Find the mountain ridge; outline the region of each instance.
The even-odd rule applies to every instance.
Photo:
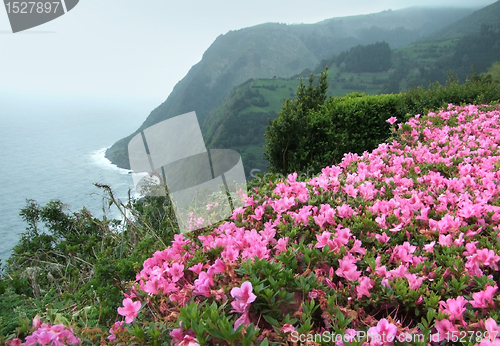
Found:
[[[251,78],[289,77],[299,74],[305,69],[314,67],[323,59],[359,44],[385,41],[395,48],[409,43],[424,36],[430,28],[438,29],[473,12],[469,9],[441,10],[425,9],[412,16],[408,11],[403,10],[380,12],[378,14],[364,15],[354,18],[337,17],[321,24],[297,24],[291,25],[275,23],[268,23],[232,31],[218,36],[212,44],[205,52],[201,60],[191,68],[184,78],[178,82],[166,100],[152,111],[139,128],[132,134],[118,141],[106,151],[106,157],[113,163],[123,168],[129,168],[127,143],[133,136],[149,126],[172,117],[195,110],[201,125],[210,113],[234,87]],[[386,30],[388,16],[395,18],[402,16],[401,22],[412,23],[420,29],[407,29],[403,26]],[[371,25],[378,19],[381,24],[366,29],[361,24]],[[442,20],[434,20],[447,12],[447,17]]]
[[[470,15],[463,18],[426,37],[427,39],[434,40],[441,40],[452,39],[479,32],[482,25],[498,25],[498,18],[500,18],[500,1],[498,1],[485,7],[477,10]]]

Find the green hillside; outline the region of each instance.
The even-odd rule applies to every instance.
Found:
[[[270,120],[276,118],[286,99],[294,99],[300,76],[284,79],[252,79],[234,88],[218,107],[214,110],[203,124],[202,128],[208,148],[228,148],[238,151],[242,157],[247,177],[267,171],[267,163],[263,158],[264,133]],[[363,92],[367,94],[381,94],[384,83],[388,81],[389,75],[387,71],[376,73],[361,73],[341,72],[339,68],[334,67],[329,70],[329,83],[328,96],[342,96],[354,92]],[[303,72],[302,76],[305,80],[309,75]]]
[[[471,9],[435,9],[413,8],[396,11],[389,11],[368,15],[332,19],[315,24],[305,24],[291,25],[268,23],[230,32],[219,36],[204,54],[202,60],[191,68],[185,77],[176,85],[166,101],[151,112],[139,129],[127,137],[120,140],[107,150],[106,157],[119,166],[125,168],[129,168],[128,155],[128,143],[133,136],[148,127],[159,122],[194,110],[202,124],[213,109],[217,107],[234,87],[250,79],[269,78],[275,76],[282,78],[289,78],[308,68],[313,68],[322,60],[361,44],[365,45],[379,41],[385,41],[393,48],[405,46],[473,12]]]
[[[500,15],[500,0],[492,4],[474,12],[474,13],[459,20],[429,35],[426,39],[433,40],[444,40],[462,37],[461,36],[479,33],[483,25],[497,26]]]
[[[203,125],[206,143],[211,148],[230,148],[239,152],[242,156],[247,176],[251,179],[255,174],[266,172],[268,163],[264,160],[264,134],[268,121],[276,118],[286,99],[294,99],[300,76],[306,80],[312,72],[317,77],[325,66],[329,66],[328,86],[328,96],[341,97],[351,93],[362,93],[370,95],[385,93],[399,93],[421,85],[428,86],[435,82],[445,84],[449,78],[449,70],[455,74],[460,82],[464,82],[472,72],[483,73],[496,61],[500,59],[500,31],[494,28],[484,26],[479,33],[464,36],[458,39],[419,41],[407,46],[391,51],[386,43],[377,43],[365,46],[360,45],[353,47],[349,50],[321,61],[313,71],[306,69],[294,77],[277,79],[252,79],[235,88],[211,114]],[[375,69],[380,72],[363,72]]]

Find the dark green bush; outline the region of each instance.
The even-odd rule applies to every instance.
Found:
[[[427,89],[421,86],[401,94],[400,106],[399,113],[403,115],[408,114],[412,116],[418,114],[425,114],[429,110],[436,110],[446,106],[451,103],[455,105],[472,104],[488,104],[500,102],[500,84],[492,82],[488,77],[480,77],[473,74],[467,78],[466,84],[460,84],[456,76],[449,75],[447,84],[443,86],[437,82],[432,84]]]
[[[403,118],[397,114],[399,95],[391,95],[369,96],[362,94],[350,94],[344,97],[331,99],[318,111],[313,111],[308,115],[304,129],[304,135],[300,139],[300,152],[293,153],[294,163],[290,168],[299,171],[307,170],[314,173],[318,172],[324,167],[340,162],[344,154],[348,152],[355,153],[361,153],[368,150],[372,150],[389,137],[390,133],[390,125],[385,121],[392,116],[398,116],[399,120]]]

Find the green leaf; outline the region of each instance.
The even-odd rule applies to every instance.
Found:
[[[279,322],[275,319],[272,317],[267,315],[263,315],[264,319],[270,324],[273,326],[278,327],[279,327]]]
[[[263,342],[259,345],[262,346],[269,346],[269,343],[267,337],[262,341]]]
[[[223,334],[218,330],[213,328],[211,328],[207,330],[209,334],[218,339],[227,341],[227,340]]]

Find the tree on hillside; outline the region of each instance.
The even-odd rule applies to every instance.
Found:
[[[326,67],[325,72],[321,72],[317,85],[315,85],[315,78],[312,73],[309,78],[309,85],[305,86],[301,77],[296,93],[297,98],[294,100],[287,99],[283,105],[283,108],[276,119],[270,121],[270,123],[265,134],[265,150],[264,157],[271,165],[269,168],[272,172],[285,174],[297,170],[298,166],[292,163],[307,161],[307,155],[303,151],[299,151],[302,142],[306,139],[307,133],[305,134],[306,118],[310,112],[318,110],[325,102],[327,98],[326,94],[328,87],[327,77],[328,73],[328,67]]]
[[[455,73],[459,75],[461,82],[464,82],[470,72],[471,66],[480,73],[485,72],[492,63],[498,60],[500,53],[500,27],[496,27],[483,25],[480,32],[462,37],[456,44],[452,55],[443,57],[436,62],[438,68],[449,70],[450,69]]]
[[[377,43],[364,46],[363,45],[359,45],[350,49],[349,52],[342,52],[336,59],[336,66],[344,69],[348,72],[358,73],[367,72],[378,72],[387,71],[391,66],[391,50],[389,46],[386,42],[377,42]]]

